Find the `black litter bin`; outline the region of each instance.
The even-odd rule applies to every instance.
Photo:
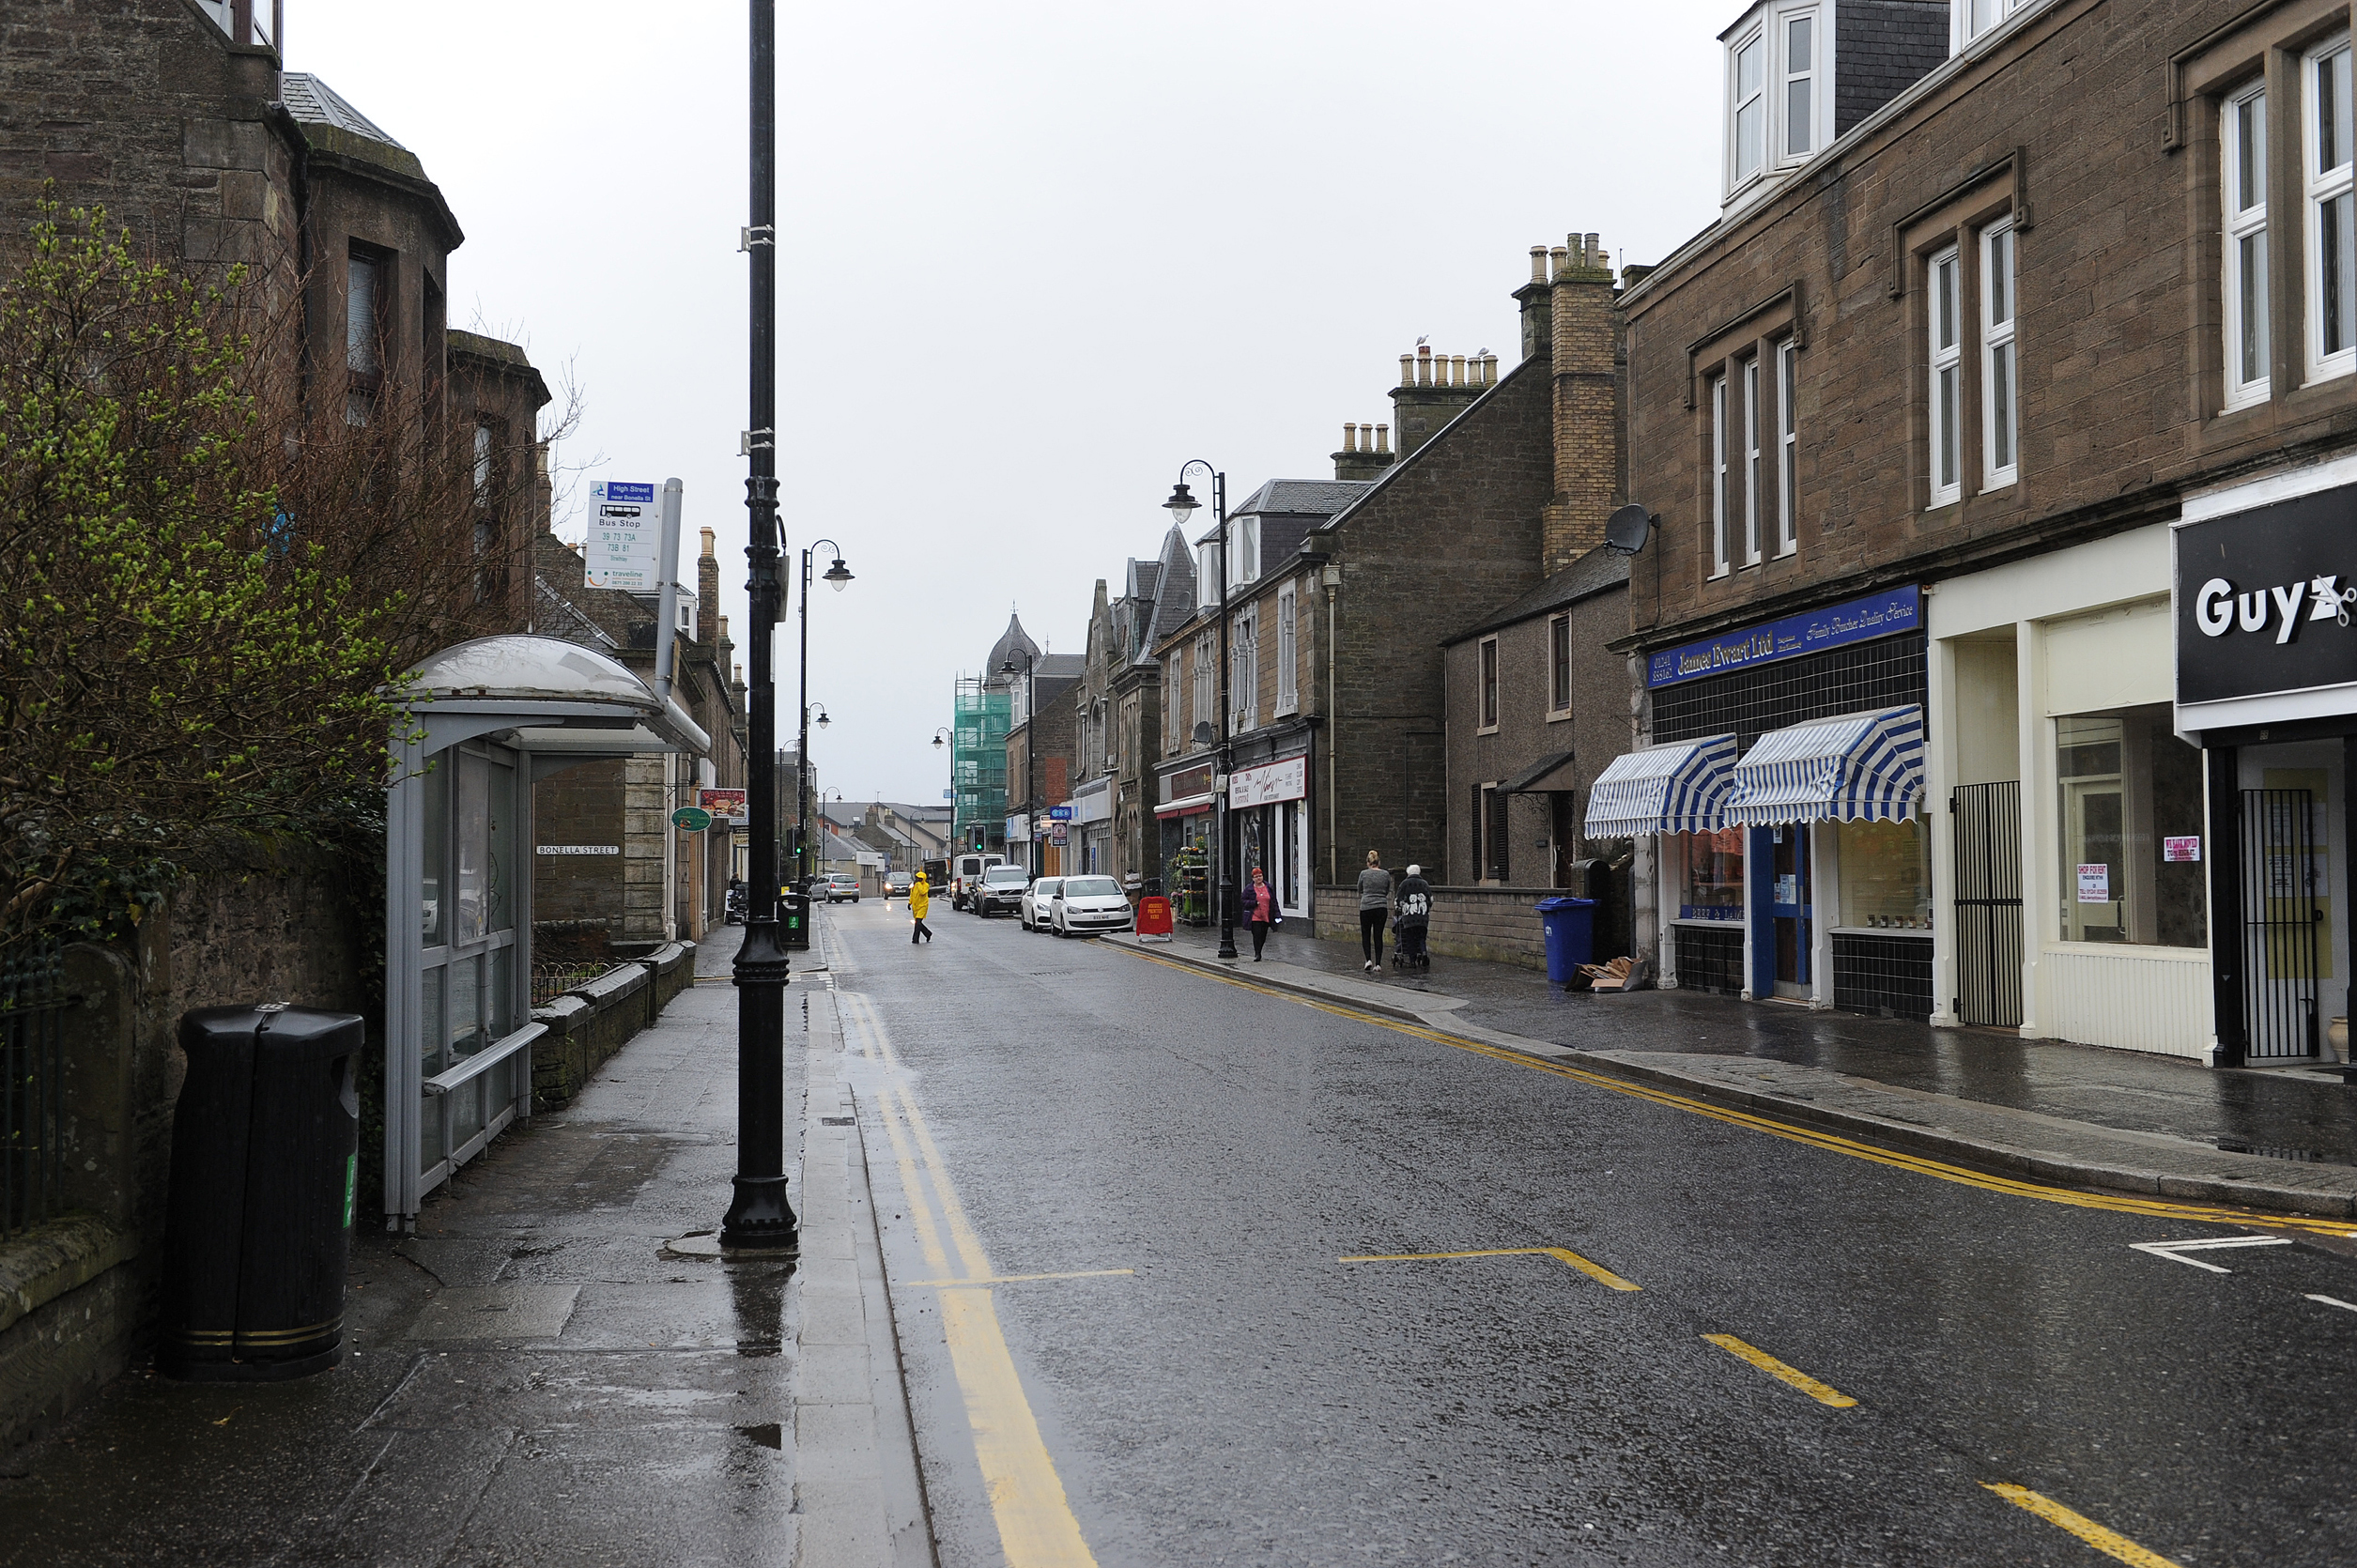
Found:
[[[810,899],[807,893],[786,892],[779,899],[778,915],[780,945],[789,951],[807,951],[810,946],[809,916]]]
[[[162,1320],[157,1365],[165,1376],[192,1380],[258,1381],[297,1377],[340,1361],[347,1259],[356,1196],[358,1103],[353,1071],[365,1037],[361,1016],[269,1005],[199,1009],[183,1016],[179,1032],[189,1068],[176,1110],[163,1266]]]

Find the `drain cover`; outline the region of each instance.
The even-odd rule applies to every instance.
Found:
[[[837,1127],[848,1127],[855,1125],[855,1118],[849,1116],[821,1116],[820,1125]]]

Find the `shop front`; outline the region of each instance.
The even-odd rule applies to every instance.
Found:
[[[1252,870],[1260,869],[1274,889],[1283,914],[1305,917],[1309,913],[1312,865],[1307,805],[1308,765],[1305,754],[1239,769],[1229,779],[1229,810],[1239,850],[1238,888],[1249,887]]]
[[[1072,849],[1067,859],[1067,870],[1073,874],[1113,874],[1115,857],[1112,849],[1114,784],[1111,775],[1102,775],[1074,790],[1069,805],[1071,814],[1069,837]]]
[[[1658,965],[1663,985],[1919,1020],[1932,1011],[1932,839],[1922,813],[1925,671],[1920,593],[1908,586],[1649,654],[1646,667],[1653,745],[1610,763],[1594,785],[1584,832],[1592,838],[1652,835],[1661,923]]]
[[[2169,525],[2156,524],[1940,583],[1928,604],[1934,723],[1930,739],[1929,800],[1947,828],[1933,839],[1933,884],[1942,890],[1935,941],[1934,1022],[2013,1029],[2026,1036],[2201,1058],[2212,1046],[2212,982],[2204,861],[2206,786],[2201,754],[2173,722]]]
[[[2210,963],[2218,1065],[2294,1065],[2336,1056],[2345,1061],[2349,976],[2357,962],[2348,899],[2335,897],[2349,876],[2349,846],[2357,834],[2349,781],[2357,761],[2357,458],[2343,460],[2188,500],[2173,532],[2176,737],[2200,745],[2207,822],[2155,820],[2151,827],[2163,885],[2151,918],[2169,921],[2173,904],[2208,893]]]
[[[1204,925],[1210,920],[1209,882],[1215,826],[1214,764],[1209,757],[1198,754],[1159,771],[1156,781],[1160,798],[1155,809],[1163,871],[1161,890],[1171,899],[1177,917],[1192,924]]]

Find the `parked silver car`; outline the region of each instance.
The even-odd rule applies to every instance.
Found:
[[[1018,911],[1031,879],[1027,869],[1018,865],[996,865],[984,870],[978,883],[970,891],[971,904],[976,913],[986,918],[994,914]]]
[[[1063,878],[1049,909],[1052,929],[1057,936],[1088,935],[1107,930],[1130,929],[1134,919],[1132,905],[1117,882],[1110,876],[1094,875]]]
[[[1060,877],[1042,877],[1032,883],[1018,905],[1019,918],[1024,929],[1034,931],[1047,930],[1051,899],[1065,880]]]
[[[828,873],[817,890],[830,905],[847,899],[855,903],[861,899],[861,881],[855,873]]]

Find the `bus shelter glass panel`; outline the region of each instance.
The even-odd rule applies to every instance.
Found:
[[[422,1073],[428,1081],[446,1072],[516,1031],[523,1022],[516,961],[519,895],[516,848],[522,806],[516,755],[491,746],[469,742],[437,757],[424,780],[424,948],[421,991]],[[513,1104],[518,1093],[519,1060],[513,1055],[444,1093],[423,1092],[420,1164],[429,1182],[445,1161],[461,1158]]]

